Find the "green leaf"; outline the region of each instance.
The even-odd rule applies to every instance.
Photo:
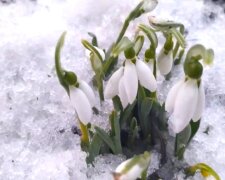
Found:
[[[150,112],[152,108],[153,102],[151,98],[147,97],[142,101],[141,105],[141,109],[139,110],[140,112],[140,122],[141,128],[145,136],[147,136],[149,133],[148,129],[149,119],[148,117]]]
[[[111,56],[111,58],[110,56],[108,60],[107,58],[107,60],[103,62],[103,71],[106,78],[108,78],[110,74],[114,69],[114,68],[118,61],[118,57],[115,57]]]
[[[144,32],[150,41],[152,46],[156,49],[158,45],[158,39],[156,34],[154,30],[148,26],[144,25],[145,24],[141,24],[138,26],[140,30]]]
[[[102,139],[101,139],[96,133],[93,137],[91,144],[89,146],[88,152],[89,154],[87,158],[86,157],[86,162],[88,163],[92,163],[94,161],[95,157],[99,155],[101,147],[103,143]]]
[[[190,142],[197,132],[199,128],[200,124],[200,120],[196,121],[198,122],[191,121],[190,123],[191,129],[191,135],[189,139],[188,144]]]
[[[138,128],[137,119],[134,117],[133,117],[130,124],[129,131],[129,139],[128,137],[129,143],[127,143],[133,145],[136,137],[138,137]]]
[[[98,43],[96,35],[90,32],[88,32],[88,35],[92,37],[92,45],[98,47]]]
[[[183,154],[184,156],[185,149],[188,143],[191,136],[191,127],[189,124],[184,130],[176,135],[175,150],[175,154],[178,158],[179,159],[183,159]]]
[[[95,78],[97,85],[97,87],[99,95],[101,101],[104,101],[103,84],[103,78],[101,74],[96,74]]]
[[[112,130],[114,133],[113,132],[114,136],[113,138],[114,142],[116,151],[116,153],[122,153],[122,148],[121,144],[120,131],[121,131],[120,126],[119,118],[116,112],[117,111],[113,111],[111,115],[110,114],[110,119],[112,126]]]
[[[63,47],[66,34],[66,32],[63,32],[58,41],[56,46],[55,53],[55,62],[56,72],[60,83],[65,89],[66,90],[68,95],[69,95],[69,87],[64,78],[64,76],[65,72],[61,66],[60,57],[62,47]]]
[[[191,176],[196,175],[194,174],[198,171],[200,171],[203,177],[207,177],[212,176],[216,179],[214,180],[221,180],[219,176],[211,167],[206,164],[202,163],[199,163],[193,166],[191,166],[185,169],[185,173],[187,176]]]
[[[119,56],[120,53],[128,49],[134,45],[128,38],[129,37],[123,37],[118,44],[117,43],[112,52],[112,55],[114,58]]]
[[[133,111],[137,101],[136,100],[132,103],[134,104],[129,105],[125,108],[123,112],[121,112],[120,119],[121,128],[126,122],[127,124],[129,120],[132,120],[130,119],[133,113]]]
[[[96,126],[95,128],[96,132],[101,139],[105,142],[115,155],[116,154],[117,154],[116,148],[113,142],[113,141],[107,133],[102,129]]]
[[[138,36],[137,36],[134,43],[134,47],[133,47],[135,51],[136,55],[138,55],[142,48],[144,43],[144,36],[140,35]]]

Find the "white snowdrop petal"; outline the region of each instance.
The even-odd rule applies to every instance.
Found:
[[[118,166],[117,167],[115,171],[116,173],[120,173],[125,169],[127,165],[131,160],[132,159],[127,159],[129,160],[124,161]]]
[[[171,71],[173,64],[173,55],[171,50],[167,55],[165,54],[164,53],[164,49],[163,47],[159,54],[157,61],[157,65],[159,70],[162,75],[166,75]]]
[[[123,172],[127,167],[127,166],[130,162],[131,161],[133,160],[131,159],[129,159],[123,162],[116,168],[115,172],[118,173],[122,173],[120,177],[120,180],[135,180],[140,177],[142,172],[143,172],[144,168],[142,167],[138,164],[134,165],[131,169],[127,170],[129,171],[123,174]]]
[[[182,85],[183,83],[184,85],[184,80],[182,80],[180,81],[173,86],[170,90],[167,96],[165,104],[165,110],[170,113],[172,113],[174,108],[175,101],[177,93],[178,93],[179,89]]]
[[[95,100],[95,95],[91,87],[84,81],[80,81],[79,84],[79,89],[81,89],[85,94],[87,96],[90,103],[92,107],[95,106],[96,101]]]
[[[121,176],[121,180],[136,180],[136,179],[141,177],[141,174],[143,170],[139,165],[136,165],[134,166],[125,174]]]
[[[94,46],[98,52],[101,56],[104,61],[105,58],[105,52],[101,49],[95,46]]]
[[[120,100],[122,104],[123,108],[127,108],[126,107],[128,104],[128,100],[126,92],[124,85],[124,77],[122,77],[119,83],[119,94]]]
[[[123,74],[123,67],[121,67],[116,71],[114,73],[109,80],[105,88],[104,93],[105,98],[108,99],[112,98],[117,95],[118,95],[119,92],[118,89],[119,82]]]
[[[70,87],[70,98],[71,102],[75,109],[79,119],[85,125],[91,121],[92,113],[92,109],[88,99],[84,92],[78,88],[72,87]]]
[[[192,119],[194,122],[198,121],[201,117],[205,104],[205,94],[204,87],[202,83],[201,81],[201,83],[198,90],[198,101],[194,115],[193,115]]]
[[[132,62],[129,61],[131,60],[126,60],[125,64],[124,73],[124,84],[128,100],[129,103],[132,104],[136,98],[137,94],[138,86],[138,80],[137,76],[136,67]]]
[[[147,64],[140,60],[137,60],[136,63],[136,67],[138,78],[140,82],[141,85],[152,92],[156,91],[157,85],[157,83],[155,78],[150,68],[149,68]]]
[[[187,80],[179,89],[179,91],[176,98],[174,106],[174,112],[173,114],[174,118],[171,123],[172,123],[172,126],[175,133],[179,133],[180,132],[187,126],[194,114],[198,99],[198,91],[197,84],[196,80]]]

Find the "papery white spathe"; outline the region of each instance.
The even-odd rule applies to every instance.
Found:
[[[136,98],[138,89],[138,79],[140,83],[140,84],[147,89],[152,92],[156,91],[157,84],[154,76],[151,70],[147,64],[140,60],[136,60],[136,65],[132,62],[130,60],[126,60],[125,62],[125,66],[120,68],[116,71],[114,73],[109,80],[104,92],[105,98],[108,99],[112,98],[117,95],[119,96],[123,107],[124,109],[128,104],[132,104]]]
[[[98,52],[104,61],[105,57],[105,54],[103,50],[95,46],[94,47]],[[87,58],[90,58],[90,55],[91,51],[87,49],[86,49],[85,53]]]
[[[74,107],[80,121],[85,125],[86,125],[91,122],[92,114],[92,108],[95,104],[95,96],[93,91],[89,85],[85,82],[84,81],[80,81],[79,83],[79,87],[70,86],[69,88],[70,94],[70,98],[71,102]]]
[[[145,13],[146,12],[147,13],[152,11],[153,10],[154,10],[158,3],[158,0],[143,0],[144,2],[142,7]]]
[[[160,72],[160,74],[165,75],[166,75],[171,71],[173,64],[173,52],[172,50],[167,53],[169,54],[165,54],[164,52],[164,48],[163,47],[159,54],[157,60],[157,66]]]
[[[198,121],[201,117],[204,108],[205,102],[205,97],[204,88],[202,82],[201,82],[199,88],[197,80],[188,78],[190,79],[186,80],[183,80],[174,85],[168,94],[165,105],[165,109],[170,113],[173,113],[173,117],[171,121],[171,127],[175,133],[179,133],[180,132],[188,125],[192,118],[193,121]]]

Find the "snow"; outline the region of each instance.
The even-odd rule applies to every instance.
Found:
[[[9,180],[30,179],[34,180],[63,179],[68,180],[83,179],[91,179],[95,180],[104,179],[110,179],[112,171],[124,160],[123,156],[108,155],[100,156],[95,160],[95,167],[87,167],[85,160],[86,154],[80,150],[79,137],[70,130],[77,124],[74,111],[64,90],[59,84],[54,69],[54,51],[56,43],[61,33],[66,30],[68,32],[62,55],[62,62],[66,68],[75,72],[79,77],[87,82],[91,81],[92,74],[90,65],[85,55],[85,51],[80,41],[88,38],[87,32],[94,32],[99,38],[100,47],[106,47],[113,41],[129,11],[137,4],[139,0],[113,0],[101,0],[97,1],[93,0],[39,0],[35,1],[19,0],[10,4],[0,4],[0,72],[1,76],[0,81],[1,88],[0,95],[0,179]],[[206,107],[199,131],[188,148],[185,155],[185,162],[192,164],[202,162],[206,163],[216,170],[223,180],[225,176],[225,157],[224,153],[225,145],[225,92],[225,78],[224,41],[225,17],[222,6],[217,6],[210,3],[205,4],[202,0],[191,0],[187,1],[173,0],[160,0],[157,9],[151,14],[184,23],[188,31],[188,46],[197,43],[202,43],[208,48],[213,48],[215,52],[215,61],[213,66],[204,72],[204,80],[206,91]],[[168,91],[180,77],[181,71],[177,67],[171,81],[167,82],[159,81],[160,99],[164,101]],[[113,105],[107,100],[103,105],[104,109],[100,112],[100,116],[94,116],[94,123],[103,125],[104,128],[108,127],[106,118]],[[153,153],[152,162],[149,172],[153,171],[159,167],[158,153]],[[131,37],[135,30],[135,25],[139,22],[147,22],[145,17],[132,22],[127,35]],[[184,178],[180,171],[175,179]],[[215,14],[215,19],[208,17],[213,13]],[[209,127],[208,136],[204,131]],[[194,179],[199,179],[198,174]]]

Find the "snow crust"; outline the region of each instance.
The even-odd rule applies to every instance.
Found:
[[[71,130],[77,124],[74,111],[64,90],[59,84],[54,69],[54,52],[56,43],[63,30],[68,32],[62,55],[62,62],[66,68],[75,72],[79,77],[87,82],[91,81],[92,74],[90,65],[85,56],[85,51],[80,42],[82,38],[89,38],[87,32],[94,32],[99,38],[100,47],[106,47],[113,41],[129,11],[137,4],[139,0],[97,0],[40,0],[34,1],[23,0],[8,4],[0,4],[0,85],[1,89],[0,96],[0,179],[9,180],[47,180],[51,179],[58,180],[94,179],[92,180],[110,179],[112,172],[126,157],[110,155],[100,156],[95,160],[95,167],[87,167],[85,160],[86,154],[80,150],[79,136]],[[160,0],[157,8],[151,14],[163,18],[170,19],[184,23],[188,31],[188,47],[195,43],[201,43],[208,48],[213,48],[215,52],[215,61],[213,66],[205,71],[203,80],[206,88],[206,106],[199,131],[187,150],[185,156],[185,161],[190,164],[202,162],[206,163],[216,170],[222,179],[225,179],[225,107],[225,76],[224,41],[225,18],[223,8],[209,3],[205,4],[202,0],[190,0],[186,1],[174,0]],[[182,73],[180,67],[176,67],[171,80],[167,82],[158,81],[160,101],[164,101],[168,91],[177,80],[181,78]],[[103,125],[104,129],[108,127],[107,117],[112,106],[110,102],[106,101],[99,116],[94,116],[94,123]],[[149,171],[151,172],[159,167],[159,157],[158,153],[153,153],[152,163]],[[131,24],[127,35],[130,36],[134,33],[137,22],[147,22],[147,16],[137,20]],[[179,172],[173,179],[183,179],[183,173]],[[200,179],[199,174],[193,179]],[[216,18],[211,18],[213,13]],[[204,132],[208,129],[208,134]]]

